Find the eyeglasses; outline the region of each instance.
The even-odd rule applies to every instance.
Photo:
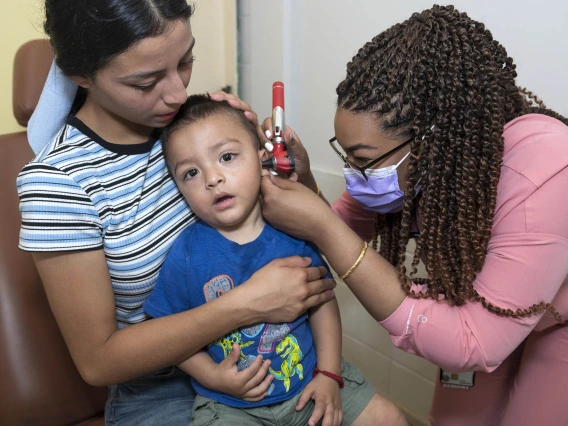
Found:
[[[343,162],[356,172],[360,173],[354,173],[358,176],[364,178],[364,180],[369,181],[365,171],[401,149],[403,147],[407,145],[415,139],[413,137],[397,146],[391,150],[382,155],[377,158],[372,160],[368,163],[362,167],[355,164],[348,160],[347,156],[339,145],[335,136],[329,140],[329,142],[332,148],[337,154]]]

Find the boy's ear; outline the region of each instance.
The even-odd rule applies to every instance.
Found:
[[[85,89],[90,89],[93,85],[92,79],[88,77],[84,76],[70,76],[69,79],[79,86]]]
[[[269,157],[267,150],[263,148],[262,148],[258,150],[259,159],[261,162],[266,160],[270,158]]]

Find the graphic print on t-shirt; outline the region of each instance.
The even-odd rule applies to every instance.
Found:
[[[223,294],[234,288],[234,284],[232,280],[229,276],[225,275],[218,275],[206,283],[203,288],[205,299],[209,302],[216,299]]]
[[[205,222],[199,221],[181,233],[172,247],[161,269],[157,284],[144,306],[145,311],[155,319],[197,308],[222,296],[246,282],[260,269],[277,259],[298,255],[311,258],[313,266],[326,266],[316,247],[278,231],[266,223],[260,235],[253,241],[243,244],[239,244],[226,238]],[[248,408],[273,405],[290,399],[299,394],[310,380],[317,363],[316,354],[309,322],[308,314],[304,313],[293,321],[275,324],[267,323],[247,324],[218,339],[205,348],[215,363],[222,363],[235,344],[240,344],[242,356],[237,357],[236,362],[238,370],[244,370],[261,355],[264,360],[270,360],[272,369],[268,373],[274,377],[267,397],[257,402],[251,402],[209,389],[193,378],[192,383],[197,394],[235,408]],[[254,304],[253,300],[239,300],[241,304]],[[263,285],[268,286],[274,285],[269,278]]]
[[[290,333],[292,329],[288,323],[274,324],[268,324],[260,323],[236,330],[216,340],[207,346],[211,347],[218,346],[222,349],[224,359],[230,354],[234,344],[239,345],[241,351],[237,365],[238,372],[244,370],[253,363],[257,355],[246,354],[243,348],[247,348],[257,343],[255,337],[263,332],[257,344],[257,353],[266,354],[275,353],[284,359],[281,364],[280,370],[269,369],[270,373],[278,380],[282,381],[286,391],[290,390],[290,379],[296,374],[300,380],[304,379],[302,360],[304,356],[297,339]],[[215,277],[208,281],[203,287],[204,296],[207,302],[213,301],[234,287],[233,280],[226,273]],[[274,384],[269,390],[269,395],[274,390]]]

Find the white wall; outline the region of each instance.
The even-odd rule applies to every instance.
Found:
[[[239,92],[241,97],[252,105],[261,120],[266,117],[271,115],[272,97],[272,83],[283,78],[283,55],[282,51],[284,39],[282,28],[283,18],[283,4],[281,0],[268,2],[245,0],[237,0],[238,30],[238,55],[239,79]]]
[[[241,29],[248,37],[240,49],[247,51],[248,68],[242,68],[241,82],[250,84],[241,92],[262,117],[270,114],[270,94],[271,82],[282,79],[286,86],[286,120],[295,129],[309,149],[314,167],[320,170],[340,174],[340,165],[326,142],[333,134],[333,118],[336,100],[335,89],[344,76],[346,64],[363,44],[377,34],[394,24],[407,18],[414,12],[430,7],[432,2],[424,0],[352,0],[348,2],[337,0],[272,0],[268,2],[256,0],[239,0],[239,7],[247,12],[249,25],[242,25]],[[540,96],[548,106],[568,116],[568,80],[565,76],[568,69],[568,2],[561,0],[545,0],[537,2],[526,0],[457,0],[439,4],[452,4],[472,17],[485,23],[496,39],[504,45],[517,64],[518,84],[529,88]]]
[[[332,136],[336,97],[335,88],[344,77],[346,64],[366,41],[397,22],[407,19],[411,14],[432,6],[431,1],[419,0],[303,0],[238,0],[241,33],[239,49],[241,96],[252,105],[261,118],[270,115],[272,81],[283,80],[286,87],[286,121],[301,137],[310,154],[312,166],[323,191],[332,201],[342,191],[344,183],[339,161],[326,142]],[[475,19],[484,22],[495,38],[505,46],[517,65],[519,85],[526,86],[544,100],[548,107],[568,116],[568,80],[565,76],[568,65],[568,2],[561,0],[544,0],[537,2],[526,0],[458,0],[438,4],[452,4]],[[394,348],[385,332],[363,309],[345,285],[341,283],[336,291],[342,314],[344,337],[344,356],[360,368],[377,389],[401,406],[415,425],[427,423],[427,412],[431,401],[437,369],[428,362]]]

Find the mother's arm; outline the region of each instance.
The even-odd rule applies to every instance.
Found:
[[[122,382],[157,369],[181,362],[212,341],[238,327],[258,322],[278,322],[291,321],[309,308],[332,298],[332,292],[323,290],[333,287],[332,281],[318,280],[326,273],[325,268],[306,268],[311,261],[299,257],[277,260],[258,271],[245,283],[222,297],[195,309],[167,317],[145,321],[119,330],[116,324],[114,295],[103,249],[91,251],[48,253],[33,253],[34,259],[43,282],[50,305],[75,363],[82,377],[91,385],[102,386]]]
[[[468,303],[462,306],[452,306],[429,299],[410,299],[401,289],[395,269],[375,252],[369,250],[360,266],[346,279],[346,283],[368,312],[388,330],[395,345],[409,352],[417,354],[444,368],[454,371],[470,369],[492,371],[527,337],[542,317],[542,313],[519,319],[501,317],[489,312],[478,303]],[[568,203],[561,202],[563,190],[568,184],[568,168],[538,189],[519,209],[538,219],[538,223],[527,223],[527,232],[513,234],[505,233],[491,239],[484,268],[478,275],[474,285],[480,294],[493,304],[510,309],[525,308],[541,301],[551,302],[568,274]],[[269,221],[286,232],[313,241],[323,251],[332,267],[340,274],[348,270],[360,253],[363,244],[360,238],[323,203],[309,191],[295,183],[271,177],[263,180],[263,211]],[[556,200],[554,209],[550,209],[550,200]]]

